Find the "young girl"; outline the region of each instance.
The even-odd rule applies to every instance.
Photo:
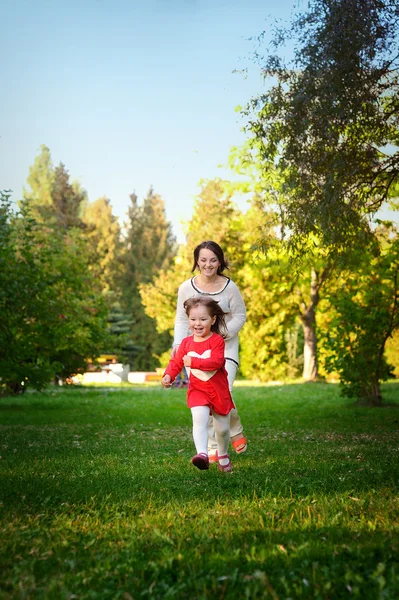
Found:
[[[197,453],[192,459],[192,463],[198,468],[202,470],[209,468],[208,446],[208,424],[209,414],[213,414],[213,421],[216,438],[218,467],[220,471],[231,472],[231,466],[228,454],[228,447],[230,435],[230,410],[235,409],[229,389],[224,353],[225,345],[223,337],[226,329],[224,318],[225,314],[216,301],[208,297],[200,296],[185,301],[184,306],[189,322],[189,326],[193,335],[183,339],[176,353],[169,362],[162,379],[162,387],[171,387],[172,383],[184,366],[189,373],[189,383],[187,395],[187,403],[192,412],[193,424],[193,437]]]

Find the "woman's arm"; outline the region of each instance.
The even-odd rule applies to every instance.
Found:
[[[227,323],[228,335],[226,339],[228,339],[232,337],[238,333],[246,322],[246,309],[244,301],[238,287],[234,282],[230,280],[228,287],[230,311],[231,317]]]
[[[186,281],[179,287],[178,294],[174,330],[174,335],[173,348],[179,346],[182,340],[189,335],[189,322],[183,305],[185,301],[190,296],[190,287],[191,283],[190,281]]]

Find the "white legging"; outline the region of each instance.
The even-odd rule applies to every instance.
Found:
[[[197,453],[197,454],[202,453],[208,454],[208,434],[209,406],[198,406],[191,408],[193,424],[193,438]],[[223,456],[228,453],[228,449],[230,434],[230,415],[221,415],[214,413],[211,417],[215,434],[217,451],[219,456]]]
[[[232,409],[230,413],[230,437],[232,437],[243,432],[243,427],[241,423],[240,418],[236,409]],[[226,359],[225,366],[228,376],[229,388],[231,393],[233,387],[238,367],[236,363],[231,360]],[[212,453],[217,449],[217,445],[214,426],[212,416],[208,420],[208,450]]]

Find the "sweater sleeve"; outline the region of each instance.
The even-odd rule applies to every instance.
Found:
[[[186,280],[188,281],[183,282],[179,288],[178,293],[176,312],[174,330],[174,337],[173,346],[178,346],[182,341],[186,337],[190,334],[189,327],[189,321],[183,306],[185,301],[190,297],[191,287],[191,280]]]
[[[231,318],[229,320],[227,324],[228,334],[226,339],[229,339],[234,336],[238,334],[238,333],[246,322],[246,309],[244,301],[237,285],[233,281],[229,281],[229,298]]]
[[[225,345],[224,341],[222,337],[216,334],[214,334],[212,338],[211,356],[208,358],[202,358],[194,356],[191,356],[191,369],[195,369],[205,371],[212,371],[220,369],[225,363],[225,357],[224,355]],[[181,348],[180,345],[179,352]]]
[[[186,353],[186,344],[182,343],[179,348],[174,357],[171,358],[168,365],[163,374],[164,377],[167,373],[171,378],[172,383],[177,376],[182,370],[184,365],[183,361],[183,357]]]

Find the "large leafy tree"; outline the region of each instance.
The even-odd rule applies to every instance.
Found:
[[[276,51],[260,59],[265,78],[270,84],[266,92],[253,100],[248,108],[251,118],[249,128],[256,146],[266,167],[274,160],[284,179],[285,194],[276,198],[290,232],[289,243],[292,248],[301,249],[311,233],[322,239],[323,243],[336,253],[345,253],[358,244],[367,244],[370,238],[369,219],[397,189],[399,170],[399,59],[397,29],[399,16],[399,0],[311,0],[307,11],[294,17],[289,28],[278,30],[274,39]],[[295,50],[293,59],[287,61],[282,57],[281,46],[287,41],[293,42]]]
[[[39,386],[42,376],[44,382],[51,371],[53,377],[63,378],[84,369],[89,359],[95,359],[101,349],[106,343],[106,304],[103,297],[100,280],[92,270],[93,256],[90,243],[85,234],[90,232],[82,219],[84,209],[87,203],[86,193],[78,183],[70,181],[69,175],[63,164],[53,167],[49,149],[44,145],[29,171],[28,186],[20,203],[21,212],[13,216],[7,209],[8,250],[15,264],[15,285],[20,287],[15,305],[17,311],[4,330],[15,337],[16,343],[20,338],[25,340],[25,347],[10,347],[16,359],[14,365],[19,365],[19,372],[24,373],[31,385]],[[12,297],[5,294],[4,299],[4,315],[12,309]],[[9,269],[4,275],[5,279],[13,277]],[[23,300],[26,294],[31,294],[29,303]],[[24,269],[27,273],[24,281]],[[23,285],[27,289],[22,293]]]
[[[302,376],[306,381],[314,381],[318,379],[318,329],[316,325],[316,313],[320,299],[320,291],[326,280],[328,272],[321,259],[303,257],[300,267],[295,269],[286,248],[282,245],[276,228],[277,216],[272,207],[265,205],[264,198],[254,196],[244,221],[242,234],[246,251],[244,263],[239,274],[240,285],[247,307],[246,335],[243,337],[241,346],[242,370],[247,377],[265,380],[298,377]],[[259,243],[260,234],[268,240],[264,250]]]
[[[247,330],[254,326],[254,331],[243,345],[243,357],[248,356],[248,376],[254,376],[251,365],[251,354],[264,357],[260,371],[263,378],[268,378],[271,372],[280,377],[298,375],[299,364],[303,366],[302,375],[305,381],[315,381],[319,378],[318,357],[317,310],[322,294],[322,289],[332,272],[331,261],[315,235],[308,236],[307,243],[302,249],[301,260],[295,262],[289,246],[283,242],[285,225],[281,205],[285,192],[282,174],[271,161],[263,164],[258,145],[248,142],[239,147],[232,148],[229,157],[229,166],[241,176],[240,189],[251,196],[250,207],[243,224],[244,237],[247,249],[243,269],[243,290],[249,276],[253,286],[257,288],[256,297],[249,291],[246,301],[250,309]],[[288,359],[291,350],[295,345],[295,355]],[[274,326],[276,335],[272,340],[270,336]],[[255,341],[259,348],[253,353]],[[297,357],[299,345],[302,358]],[[298,330],[299,323],[302,328],[301,335]],[[244,357],[243,370],[247,361]]]
[[[122,310],[132,322],[130,345],[131,351],[125,350],[132,369],[137,370],[153,370],[159,363],[157,356],[163,353],[170,344],[169,334],[158,335],[155,321],[149,316],[145,312],[139,290],[141,285],[151,283],[158,274],[168,270],[171,265],[176,252],[176,241],[172,231],[171,223],[167,221],[164,202],[151,188],[141,204],[135,194],[130,195],[131,200],[124,229],[124,251],[122,261],[122,274],[120,280],[121,302]]]
[[[328,370],[339,373],[343,393],[350,397],[354,397],[369,404],[379,405],[382,401],[380,385],[383,380],[387,379],[392,368],[387,361],[386,345],[388,340],[399,327],[399,240],[398,233],[391,228],[381,227],[377,233],[373,251],[356,252],[357,265],[356,269],[342,271],[340,284],[329,295],[329,329],[326,344],[327,356],[326,361]]]
[[[245,327],[245,335],[241,336],[240,351],[240,367],[244,377],[265,381],[295,377],[300,375],[296,351],[292,361],[288,356],[288,343],[287,336],[291,333],[297,332],[296,323],[297,310],[295,297],[292,292],[293,278],[288,261],[280,256],[278,260],[273,261],[257,247],[260,231],[270,239],[276,236],[273,230],[274,218],[272,211],[266,211],[263,205],[254,199],[243,221],[242,236],[245,257],[237,278],[247,309],[247,321]],[[303,346],[298,352],[303,353]],[[293,336],[290,342],[294,342]]]
[[[39,223],[27,215],[15,214],[11,211],[8,198],[3,194],[0,213],[0,374],[2,387],[11,392],[18,392],[32,386],[39,389],[55,378],[64,378],[84,370],[88,359],[95,358],[106,337],[106,309],[97,283],[88,270],[88,257],[80,229],[71,229],[67,235],[60,229]]]

